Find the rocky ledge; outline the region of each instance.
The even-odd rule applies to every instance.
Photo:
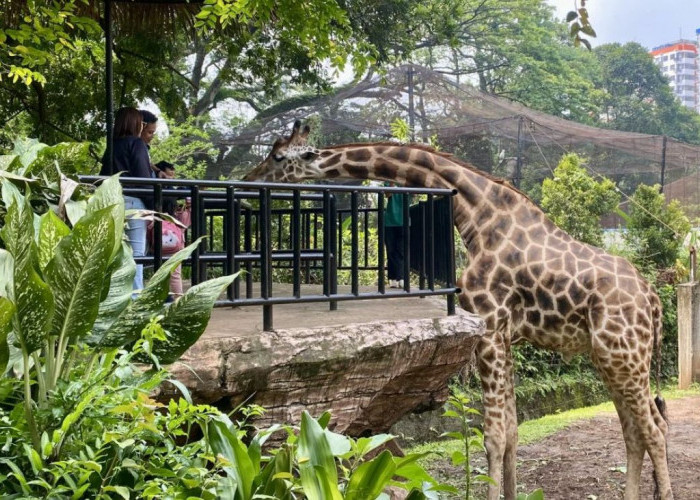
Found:
[[[355,436],[386,431],[404,415],[418,409],[435,408],[447,399],[447,383],[469,360],[479,336],[484,333],[484,322],[477,316],[458,310],[456,315],[438,318],[349,324],[309,329],[291,329],[263,332],[252,336],[203,338],[185,353],[181,360],[170,367],[173,376],[187,386],[196,402],[214,404],[226,410],[245,402],[261,405],[268,411],[256,423],[262,427],[274,423],[296,423],[304,409],[316,416],[328,410],[332,415],[331,428]],[[165,400],[176,394],[173,386],[168,384],[157,397]]]

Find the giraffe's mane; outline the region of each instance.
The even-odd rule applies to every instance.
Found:
[[[467,161],[463,160],[451,153],[442,152],[429,145],[420,143],[400,143],[388,141],[379,141],[381,142],[363,143],[350,143],[339,145],[328,146],[320,149],[329,150],[341,149],[351,147],[373,147],[377,146],[400,147],[423,150],[431,154],[445,158],[462,167],[493,182],[511,190],[527,199],[534,204],[534,201],[526,194],[511,184],[506,180],[488,173],[478,168]]]

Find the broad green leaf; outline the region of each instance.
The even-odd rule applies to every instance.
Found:
[[[12,320],[15,310],[14,304],[6,297],[0,297],[0,376],[4,373],[8,363],[10,354],[7,339],[8,334],[11,330],[12,326]]]
[[[69,221],[74,225],[85,215],[87,208],[87,203],[85,200],[81,200],[75,201],[70,200],[65,203],[65,207],[66,215]]]
[[[7,155],[0,155],[0,170],[5,171],[9,170],[13,170],[13,164],[15,161],[19,163],[19,159],[18,155],[14,154]]]
[[[334,457],[339,457],[344,455],[350,451],[351,447],[350,439],[346,436],[341,434],[335,433],[331,431],[324,427],[324,432],[332,453]]]
[[[314,495],[327,500],[334,500],[342,498],[337,486],[337,471],[335,461],[323,429],[316,420],[311,417],[305,410],[302,414],[297,453],[302,486],[306,495],[310,498]]]
[[[123,486],[106,486],[103,491],[109,492],[113,492],[115,493],[125,500],[129,500],[131,498],[129,489]]]
[[[208,424],[208,437],[213,451],[218,455],[222,455],[231,463],[231,467],[225,467],[225,469],[235,482],[237,486],[237,493],[236,500],[248,500],[251,496],[253,482],[259,471],[254,469],[244,444],[240,440],[235,433],[231,431],[225,423],[215,419],[211,419]]]
[[[363,463],[353,472],[347,485],[344,497],[345,500],[356,500],[373,499],[377,497],[388,484],[394,474],[396,467],[391,454],[387,449],[372,460]]]
[[[121,186],[119,182],[119,176],[115,175],[102,182],[88,202],[87,207],[87,213],[89,214],[108,207],[112,208],[112,215],[114,222],[114,228],[115,244],[110,256],[110,261],[115,257],[120,248],[124,227],[125,212],[123,195]]]
[[[22,203],[23,197],[19,189],[13,184],[7,180],[3,178],[2,185],[2,199],[7,207],[15,203]]]
[[[153,348],[153,352],[160,362],[166,364],[173,363],[182,356],[186,350],[196,342],[205,330],[211,315],[211,309],[223,290],[233,282],[237,275],[235,274],[206,281],[191,288],[178,300],[169,306],[165,311],[161,324],[163,328],[168,334],[168,339],[164,342],[157,342]]]
[[[70,234],[70,230],[66,224],[51,210],[50,210],[40,217],[40,221],[38,250],[39,266],[43,271],[54,255],[57,246],[62,238]]]
[[[169,280],[171,272],[183,261],[189,257],[202,240],[200,238],[168,259],[150,279],[143,290],[119,315],[113,322],[100,341],[100,347],[120,347],[134,341],[140,337],[142,331],[148,323],[152,315],[162,311],[164,302],[169,292]]]
[[[41,143],[40,140],[27,138],[28,139],[19,139],[15,141],[13,152],[19,156],[19,160],[23,167],[17,172],[24,176],[29,172],[31,164],[35,161],[38,155],[39,151],[46,147],[46,144]]]
[[[424,453],[410,454],[404,457],[395,457],[394,459],[396,466],[395,475],[408,480],[404,483],[409,487],[414,487],[418,488],[427,483],[434,485],[437,483],[423,467],[419,465],[418,460],[429,454],[428,452]]]
[[[52,291],[37,272],[38,264],[37,250],[34,238],[33,214],[28,197],[21,199],[16,197],[11,200],[5,220],[5,224],[0,233],[7,249],[14,259],[13,283],[11,297],[14,301],[16,309],[17,329],[17,337],[28,354],[39,348],[48,331],[54,311],[54,300]],[[7,185],[6,181],[3,185],[3,196]]]
[[[368,438],[359,438],[357,441],[357,450],[360,455],[364,455],[375,449],[380,446],[394,439],[395,436],[388,434],[378,434],[372,436]]]
[[[91,336],[85,340],[90,345],[100,344],[105,334],[122,312],[126,309],[130,302],[133,289],[133,281],[136,269],[136,265],[132,256],[132,250],[126,242],[122,242],[121,251],[116,257],[108,270],[105,280],[102,294],[104,298],[100,304]],[[104,287],[107,292],[105,297]]]
[[[81,337],[90,332],[97,316],[102,286],[109,263],[109,258],[114,245],[114,223],[112,219],[112,208],[108,207],[87,215],[76,224],[71,234],[62,239],[56,249],[56,253],[46,269],[47,277],[56,297],[56,312],[54,317],[52,333],[73,339]]]

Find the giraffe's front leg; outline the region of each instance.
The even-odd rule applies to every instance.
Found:
[[[517,443],[517,425],[513,390],[512,365],[508,344],[505,340],[502,332],[497,331],[480,339],[477,349],[477,359],[483,392],[484,416],[484,442],[486,450],[490,476],[497,484],[488,486],[488,500],[499,500],[500,486],[503,480],[505,499],[510,500],[515,499],[516,486],[515,465],[515,455]]]

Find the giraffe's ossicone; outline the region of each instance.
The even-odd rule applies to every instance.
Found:
[[[643,455],[648,452],[653,464],[658,494],[662,499],[672,499],[666,452],[667,421],[650,393],[650,364],[653,353],[659,349],[661,338],[661,303],[655,291],[628,261],[576,240],[554,225],[528,197],[502,180],[497,179],[448,154],[423,146],[392,143],[349,144],[317,149],[306,145],[309,129],[296,122],[290,136],[276,141],[268,157],[246,176],[245,180],[296,182],[304,179],[345,178],[386,180],[410,187],[450,188],[458,191],[453,204],[455,221],[470,258],[459,283],[462,307],[483,317],[488,330],[477,346],[477,360],[484,393],[484,430],[490,476],[497,482],[489,487],[488,500],[497,500],[502,487],[506,500],[516,499],[516,473],[517,423],[510,346],[521,340],[569,355],[588,353],[610,392],[619,416],[627,451],[625,500],[638,499]]]

